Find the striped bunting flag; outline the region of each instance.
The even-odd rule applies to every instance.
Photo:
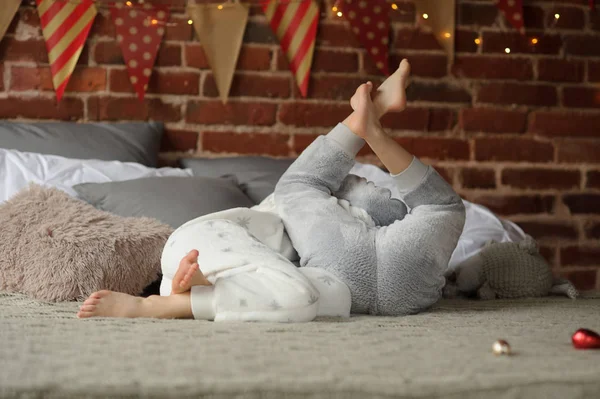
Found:
[[[92,0],[67,1],[57,0],[36,0],[43,33],[45,39],[57,100],[62,98],[70,77],[75,67],[97,12]]]
[[[279,40],[281,48],[286,55],[300,91],[304,98],[307,94],[311,67],[315,45],[317,26],[319,18],[319,6],[312,0],[308,0],[282,3],[278,0],[271,0],[263,6],[263,10],[270,24],[271,28]]]

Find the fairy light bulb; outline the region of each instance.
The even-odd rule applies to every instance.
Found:
[[[128,7],[132,7],[132,2],[131,1],[127,1],[126,4]]]
[[[338,11],[337,14],[338,17],[342,17],[343,15],[344,14],[340,11]]]
[[[452,35],[448,32],[444,33],[444,35],[445,38],[450,38],[451,36]]]
[[[474,40],[475,44],[480,45],[482,41],[481,38],[477,38]]]
[[[535,37],[531,39],[531,43],[534,45],[538,43],[539,42],[538,38],[535,38]]]
[[[422,14],[423,19],[425,19],[425,20],[429,18],[429,15],[427,13],[423,13],[425,14]]]
[[[188,20],[188,24],[191,25],[193,24],[193,20],[189,19],[191,20]]]
[[[333,6],[332,9],[333,12],[337,12],[338,11],[338,7],[337,6]]]
[[[217,6],[218,10],[222,10],[223,9],[223,5],[221,4],[220,4]]]
[[[506,54],[510,54],[511,50],[511,49],[507,47],[508,48],[504,48],[506,49],[504,50]]]
[[[398,9],[398,5],[394,3],[391,5],[392,10],[393,9],[396,10]]]
[[[554,17],[557,21],[560,17],[560,14],[556,13],[555,12]]]
[[[158,20],[154,19],[151,20],[152,25],[156,25],[158,24]]]

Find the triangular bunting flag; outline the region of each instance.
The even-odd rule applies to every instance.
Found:
[[[5,0],[3,8],[5,9],[0,13],[0,42],[6,32],[6,31],[19,7],[21,3],[21,0]]]
[[[40,17],[43,35],[45,39],[57,101],[62,98],[70,77],[75,67],[97,12],[96,8],[91,0],[81,0],[77,2],[48,0],[36,0],[38,12]]]
[[[212,70],[222,103],[226,104],[238,58],[249,13],[249,6],[236,3],[219,6],[204,6],[190,5],[187,10],[194,24],[194,27]]]
[[[521,33],[525,33],[523,15],[523,0],[495,0],[496,4],[499,9],[504,15],[507,20]]]
[[[455,0],[419,0],[414,2],[416,9],[418,18],[426,25],[430,27],[437,40],[448,55],[450,64],[454,59],[455,37]]]
[[[152,5],[147,3],[142,6],[128,6],[121,3],[111,4],[110,12],[116,27],[118,44],[120,44],[131,82],[140,100],[143,100],[153,68],[158,50],[161,44],[169,14],[168,6]]]
[[[355,35],[374,62],[378,69],[382,71],[384,74],[389,75],[389,40],[390,30],[389,5],[386,0],[345,0],[339,3],[343,15],[349,22]]]
[[[281,47],[289,62],[302,96],[306,97],[307,93],[314,50],[319,16],[319,6],[312,0],[306,0],[298,2],[286,2],[282,3],[278,0],[270,0],[267,4],[263,4],[263,10],[270,24],[271,28],[279,40]]]

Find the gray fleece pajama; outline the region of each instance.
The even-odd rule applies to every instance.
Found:
[[[342,124],[338,124],[328,135],[317,138],[290,167],[277,184],[274,198],[278,213],[301,260],[300,266],[324,269],[339,278],[351,291],[351,313],[382,315],[401,315],[418,313],[435,303],[440,297],[448,262],[456,246],[465,222],[465,210],[462,200],[433,168],[422,163],[415,157],[409,167],[400,174],[393,176],[400,192],[402,201],[392,198],[389,190],[377,187],[361,178],[348,174],[355,162],[354,158],[365,142]],[[364,209],[373,219],[375,226],[355,216],[339,203],[339,199],[345,199],[353,206]]]

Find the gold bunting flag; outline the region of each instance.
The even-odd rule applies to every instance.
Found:
[[[449,63],[453,63],[454,59],[455,37],[455,0],[419,0],[414,2],[418,17],[426,25],[430,27],[437,40],[448,55],[449,59]]]
[[[271,0],[263,6],[263,10],[270,24],[271,28],[279,40],[282,49],[287,58],[302,96],[306,98],[308,87],[316,37],[317,27],[319,19],[319,6],[312,0],[306,0],[299,2],[292,2],[282,3],[277,0]]]
[[[211,67],[220,97],[223,103],[227,102],[228,97],[238,58],[249,13],[249,6],[237,3],[219,7],[208,6],[204,7],[194,6],[188,6],[188,11],[209,63]]]
[[[11,22],[21,3],[21,0],[5,0],[5,4],[3,4],[4,10],[0,14],[0,42],[5,34],[7,29]]]
[[[75,67],[97,12],[96,8],[91,0],[82,0],[78,2],[50,0],[36,0],[38,12],[40,17],[43,35],[45,39],[53,81],[58,102],[62,97],[70,77]]]

